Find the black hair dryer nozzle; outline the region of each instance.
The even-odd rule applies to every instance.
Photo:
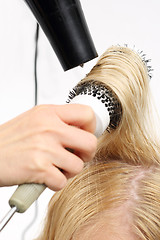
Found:
[[[87,24],[79,0],[24,0],[26,1],[43,30],[51,44],[62,66],[65,71],[75,67],[89,61],[97,56],[97,55]]]

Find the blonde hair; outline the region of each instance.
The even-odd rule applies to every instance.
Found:
[[[118,128],[110,133],[106,131],[99,140],[97,155],[99,160],[102,158],[102,160],[110,158],[117,158],[124,159],[130,163],[135,164],[152,164],[153,160],[159,163],[159,126],[154,121],[157,117],[153,109],[153,103],[149,86],[149,79],[147,67],[145,63],[137,53],[127,47],[113,46],[106,51],[100,58],[97,63],[86,77],[81,82],[93,80],[104,83],[108,87],[113,90],[120,102],[122,107],[122,114],[121,121]]]
[[[160,171],[159,164],[160,160],[159,153],[160,144],[157,134],[159,126],[154,124],[154,118],[152,110],[151,95],[149,87],[149,82],[147,68],[145,64],[137,53],[126,47],[115,46],[110,48],[102,55],[97,63],[86,77],[79,84],[88,81],[95,81],[102,82],[110,88],[115,93],[121,104],[122,108],[122,116],[118,127],[110,132],[106,131],[99,139],[97,153],[93,162],[85,167],[83,172],[68,182],[68,185],[61,191],[55,194],[50,202],[45,227],[39,239],[54,240],[75,240],[85,228],[85,239],[90,236],[89,226],[97,226],[100,216],[104,217],[104,212],[112,215],[113,220],[115,219],[116,210],[129,203],[128,208],[125,208],[130,220],[129,223],[132,235],[143,240],[154,240],[160,238],[160,223],[159,219],[160,213]],[[103,221],[111,224],[110,219]]]
[[[88,237],[91,235],[90,226],[92,231],[94,225],[95,227],[93,233],[97,228],[100,217],[104,220],[99,222],[102,225],[107,222],[111,232],[113,227],[110,222],[114,223],[117,216],[116,210],[123,206],[123,215],[129,215],[129,224],[131,229],[131,233],[135,238],[137,240],[138,236],[142,240],[154,240],[160,238],[160,222],[159,218],[160,214],[160,170],[158,167],[146,168],[139,166],[133,166],[126,163],[122,163],[118,161],[113,161],[111,162],[95,163],[85,168],[83,172],[70,181],[66,188],[61,191],[56,193],[50,201],[46,223],[43,234],[40,239],[53,240],[76,240],[78,236],[84,236],[77,239],[92,239]],[[119,234],[117,229],[115,227],[113,234]],[[107,213],[109,214],[103,214],[103,212]]]

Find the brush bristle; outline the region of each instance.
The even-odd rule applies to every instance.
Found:
[[[97,81],[91,80],[93,81],[89,81],[81,83],[80,83],[71,90],[68,97],[67,103],[70,103],[74,97],[78,96],[79,95],[90,95],[96,98],[102,102],[105,105],[106,109],[109,113],[110,119],[110,123],[107,129],[108,131],[111,129],[116,129],[119,124],[121,118],[122,112],[122,108],[120,102],[119,102],[117,97],[113,91],[109,88],[104,85],[104,84]]]
[[[135,44],[134,46],[129,46],[129,44],[127,44],[121,45],[117,44],[118,47],[126,48],[130,48],[131,50],[137,54],[138,54],[145,66],[147,71],[149,80],[153,79],[152,78],[152,74],[154,70],[153,69],[151,65],[151,59],[149,59],[147,58],[147,54],[144,53],[144,51],[137,48],[136,48]]]

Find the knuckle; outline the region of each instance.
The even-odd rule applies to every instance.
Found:
[[[33,108],[33,112],[32,117],[36,124],[42,125],[46,125],[43,123],[46,123],[46,119],[47,121],[50,117],[50,111],[49,106],[45,105],[38,105]]]
[[[46,166],[45,162],[42,156],[42,154],[40,154],[40,152],[36,150],[34,150],[32,154],[32,162],[31,160],[32,164],[32,168],[35,169],[36,172],[41,173],[43,172],[44,174],[46,167],[44,166]]]
[[[41,158],[44,154],[49,152],[50,151],[48,141],[49,143],[49,141],[48,137],[43,134],[43,137],[41,133],[38,133],[30,139],[30,146],[32,147],[30,147],[33,154],[34,158],[39,158],[37,157]]]
[[[46,134],[50,133],[48,134],[60,135],[62,131],[62,135],[63,134],[63,130],[61,130],[62,126],[62,124],[54,109],[55,109],[54,105],[48,106],[50,105],[39,105],[34,108],[33,113],[31,117],[31,120],[32,128],[35,129],[35,133]]]
[[[32,181],[40,184],[44,183],[44,181],[47,171],[47,165],[45,161],[45,159],[44,159],[38,154],[34,152],[34,155],[33,153],[31,160],[30,158],[30,162],[28,172],[31,177]]]

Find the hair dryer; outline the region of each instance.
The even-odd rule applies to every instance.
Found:
[[[94,46],[87,24],[82,10],[81,5],[79,0],[24,0],[29,6],[30,8],[47,37],[57,56],[64,70],[65,71],[75,67],[84,63],[98,56]]]

